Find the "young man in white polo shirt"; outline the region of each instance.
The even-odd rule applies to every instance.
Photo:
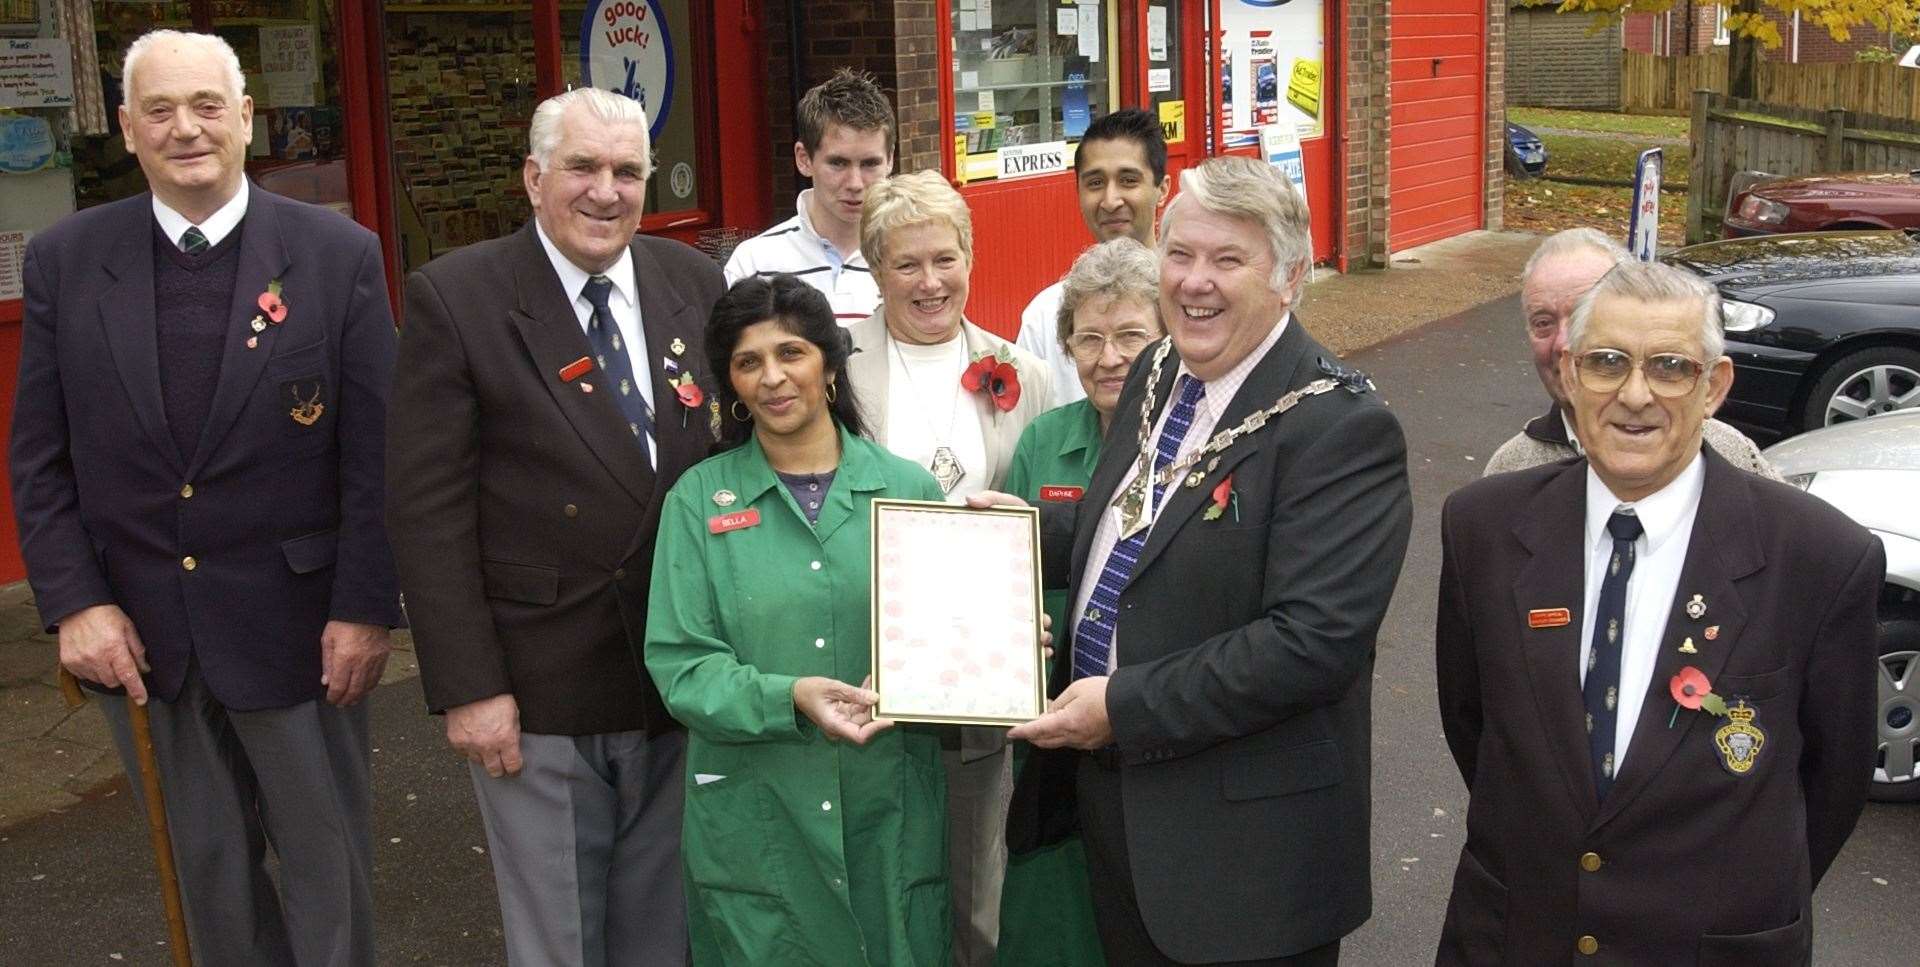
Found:
[[[1097,243],[1128,235],[1153,249],[1157,214],[1172,185],[1166,170],[1167,149],[1160,124],[1152,114],[1138,108],[1124,108],[1095,119],[1085,131],[1075,156],[1076,183],[1083,220]],[[1084,398],[1076,364],[1059,343],[1057,315],[1061,299],[1061,284],[1057,282],[1040,291],[1023,310],[1017,344],[1048,363],[1055,407]]]
[[[843,68],[827,81],[809,90],[799,102],[794,150],[796,169],[813,184],[798,195],[795,215],[736,247],[723,270],[729,285],[748,276],[789,272],[826,294],[841,325],[850,325],[870,315],[880,304],[879,292],[858,246],[861,209],[867,188],[891,174],[896,122],[890,105],[870,75]]]

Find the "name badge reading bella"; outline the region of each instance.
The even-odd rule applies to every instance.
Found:
[[[720,515],[710,518],[708,522],[710,533],[717,534],[738,530],[758,525],[761,521],[759,510],[750,508],[744,511]]]
[[[1039,492],[1039,496],[1042,501],[1055,502],[1076,502],[1082,499],[1084,495],[1084,488],[1076,486],[1054,485],[1042,486]]]

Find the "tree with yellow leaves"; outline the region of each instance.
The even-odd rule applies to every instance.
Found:
[[[1781,26],[1798,13],[1802,23],[1823,28],[1837,41],[1849,40],[1853,27],[1873,27],[1877,32],[1907,35],[1920,34],[1920,0],[1710,0],[1729,11],[1724,24],[1732,39],[1729,65],[1728,94],[1740,97],[1753,97],[1759,46],[1778,48],[1782,43]],[[1675,0],[1528,0],[1529,5],[1556,5],[1559,13],[1593,13],[1616,16],[1632,13],[1654,13],[1667,11],[1675,5]]]

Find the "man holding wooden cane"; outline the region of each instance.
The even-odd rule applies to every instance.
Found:
[[[101,703],[129,773],[137,773],[133,706],[148,717],[193,951],[206,964],[373,964],[368,716],[360,701],[378,682],[400,614],[396,581],[382,522],[384,423],[395,338],[377,237],[329,210],[280,198],[248,183],[243,172],[253,108],[235,52],[217,36],[156,30],[135,41],[126,55],[121,125],[152,192],[86,210],[35,237],[27,249],[21,362],[10,455],[15,508],[30,581],[44,624],[59,633],[63,669],[114,694]],[[266,874],[266,846],[278,857],[276,878]]]

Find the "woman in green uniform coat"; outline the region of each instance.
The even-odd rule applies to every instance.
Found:
[[[1087,398],[1041,414],[1022,432],[1006,483],[1006,491],[1030,502],[1080,500],[1098,460],[1104,437],[1132,362],[1144,348],[1164,335],[1157,308],[1158,259],[1137,241],[1127,236],[1090,247],[1074,263],[1063,282],[1057,336],[1074,361]],[[1094,923],[1082,842],[1075,836],[1036,852],[1011,858],[1003,891],[998,964],[1008,967],[1092,967],[1105,963]],[[1072,626],[1065,619],[1065,588],[1044,591],[1045,608],[1057,633],[1069,634]]]
[[[689,470],[670,491],[663,506],[649,605],[644,661],[671,713],[689,728],[683,850],[694,963],[704,965],[910,965],[940,967],[950,955],[944,783],[938,735],[873,719],[877,695],[864,686],[869,674],[869,502],[878,497],[939,500],[943,494],[928,472],[868,441],[845,370],[849,347],[823,295],[790,276],[742,279],[717,303],[706,336],[711,371],[720,374],[721,452]]]

